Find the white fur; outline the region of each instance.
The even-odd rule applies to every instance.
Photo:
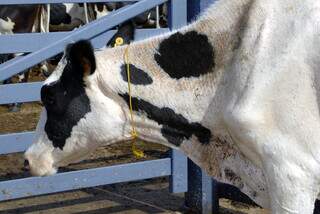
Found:
[[[210,129],[214,135],[210,144],[206,146],[200,144],[195,136],[184,142],[179,148],[211,175],[222,181],[236,185],[260,205],[271,209],[272,213],[312,213],[315,199],[319,193],[320,165],[319,158],[320,142],[319,92],[320,46],[319,28],[320,14],[320,2],[312,0],[224,0],[218,2],[205,13],[199,20],[179,31],[183,32],[195,30],[207,35],[215,50],[215,67],[213,72],[197,78],[183,78],[179,80],[171,79],[154,60],[154,55],[160,42],[171,34],[167,34],[132,44],[129,48],[129,62],[148,72],[154,83],[146,86],[133,86],[132,94],[145,100],[158,107],[169,107],[192,122],[199,122]],[[86,78],[86,91],[90,99],[92,111],[75,126],[63,152],[48,154],[48,160],[53,159],[53,166],[58,167],[59,163],[67,164],[80,158],[78,151],[91,151],[98,146],[128,139],[130,130],[128,107],[117,94],[127,92],[127,83],[123,81],[120,72],[120,66],[123,62],[124,47],[114,48],[96,53],[97,69],[94,74]],[[161,126],[142,114],[135,114],[138,133],[142,139],[171,146],[160,132]],[[44,138],[40,138],[27,152],[27,158],[32,160],[33,167],[42,166],[49,161],[36,159],[41,151],[51,151],[51,142]],[[50,81],[59,78],[62,69],[58,69]],[[45,175],[53,170],[46,164],[47,169]]]
[[[110,10],[109,12],[106,5],[103,5],[103,10],[100,12],[98,9],[96,3],[94,6],[94,10],[96,13],[96,19],[102,18],[103,17],[109,14],[110,12]]]
[[[66,13],[67,13],[71,16],[71,20],[80,20],[82,24],[84,24],[86,23],[85,12],[84,7],[80,7],[78,3],[72,4],[74,3],[64,3],[64,4],[66,7]]]
[[[13,34],[13,31],[15,24],[8,16],[7,19],[8,20],[1,19],[0,17],[0,35],[3,34]]]

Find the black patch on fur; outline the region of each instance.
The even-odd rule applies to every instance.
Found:
[[[45,131],[49,139],[53,142],[53,146],[61,149],[62,151],[65,144],[66,139],[71,136],[72,129],[87,113],[91,111],[89,99],[85,92],[85,85],[83,79],[83,72],[81,62],[80,64],[81,59],[86,58],[91,64],[91,73],[93,73],[95,68],[95,61],[93,51],[89,42],[81,41],[68,47],[66,57],[67,63],[59,80],[48,85],[44,85],[41,89],[41,100],[45,107],[47,112],[47,120],[45,126]]]
[[[174,145],[178,146],[186,139],[190,139],[191,135],[195,135],[202,144],[209,144],[211,136],[211,131],[199,123],[190,123],[186,118],[179,114],[177,114],[171,109],[166,107],[160,108],[151,104],[151,103],[135,97],[132,97],[133,110],[138,112],[145,113],[149,119],[156,121],[159,125],[163,125],[161,131],[163,135],[168,141],[170,143]],[[129,102],[129,96],[126,92],[126,94],[119,94],[128,104]]]
[[[135,65],[131,64],[129,64],[130,72],[130,82],[135,85],[148,85],[153,83],[153,81],[151,77],[146,72],[141,69],[137,68]],[[127,70],[126,66],[128,65],[123,64],[121,67],[121,75],[124,81],[128,82]]]
[[[159,66],[172,78],[179,79],[185,77],[198,77],[203,74],[211,72],[215,64],[214,61],[214,51],[212,45],[209,43],[207,35],[197,33],[196,31],[191,31],[184,34],[179,33],[179,32],[172,35],[168,38],[162,41],[159,46],[158,51],[154,56],[155,59]]]
[[[68,64],[63,71],[64,72],[60,80],[48,86],[46,85],[42,87],[41,92],[41,99],[46,109],[47,113],[47,120],[45,126],[45,131],[52,142],[54,147],[59,147],[62,151],[65,144],[66,139],[71,136],[72,128],[77,125],[80,119],[84,117],[87,113],[91,111],[90,107],[90,103],[88,98],[85,92],[83,84],[79,84],[78,80],[72,76],[70,70],[73,68]]]

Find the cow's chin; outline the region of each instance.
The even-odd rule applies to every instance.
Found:
[[[51,167],[34,167],[30,166],[30,172],[32,176],[48,176],[53,175],[57,173],[57,168]]]
[[[58,168],[54,167],[52,158],[50,158],[50,156],[45,157],[40,159],[42,160],[36,159],[28,158],[29,162],[29,168],[31,175],[36,176],[47,176],[52,175],[57,173],[57,169]]]
[[[52,153],[53,151],[53,147],[49,145],[42,143],[36,143],[38,144],[33,144],[24,154],[25,158],[28,162],[28,167],[30,171],[30,173],[34,176],[45,176],[52,175],[56,173],[57,173],[57,169],[54,165],[54,161]]]

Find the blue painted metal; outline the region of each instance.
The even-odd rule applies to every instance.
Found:
[[[68,32],[54,32],[50,33],[28,33],[24,34],[4,35],[0,35],[1,42],[0,53],[13,53],[32,52],[37,51],[48,45],[60,40],[64,39],[66,37],[71,34]],[[95,48],[101,48],[105,46],[105,42],[112,38],[116,31],[109,31],[93,39],[93,43],[95,44]]]
[[[187,161],[187,157],[179,151],[177,150],[171,150],[171,160],[172,174],[170,177],[170,192],[175,193],[187,192],[188,190],[188,183],[186,177],[187,179],[188,172]]]
[[[0,85],[0,105],[2,104],[15,103],[28,102],[39,101],[40,99],[40,91],[42,84],[42,82],[35,82],[33,83],[24,83],[12,84]]]
[[[177,29],[186,25],[187,23],[187,0],[171,0],[169,3],[169,18],[168,16],[169,22],[169,26],[171,26],[171,29]],[[179,11],[179,13],[174,12],[176,11]]]
[[[203,171],[202,172],[201,180],[202,192],[202,199],[201,197],[202,205],[202,213],[213,213],[212,201],[213,199],[213,185],[212,178],[209,176]]]
[[[158,5],[167,1],[168,0],[142,0],[134,4],[126,6],[121,8],[98,20],[93,21],[89,24],[71,32],[68,36],[56,42],[52,43],[38,51],[31,53],[12,62],[7,62],[0,65],[0,81],[7,79],[13,75],[18,73],[37,64],[42,61],[55,55],[63,51],[64,47],[68,44],[72,42],[77,41],[81,39],[92,39],[98,35],[115,26],[154,7]],[[94,46],[95,44],[94,40],[93,42]]]
[[[169,32],[169,28],[160,28],[156,29],[150,29],[136,30],[135,35],[135,39],[139,41],[140,40],[141,40],[154,36],[163,34]]]
[[[170,158],[139,162],[98,168],[62,173],[47,177],[34,177],[0,182],[0,201],[5,200],[14,199],[31,196],[65,191],[96,186],[124,182],[167,176],[171,174],[171,162]]]
[[[200,213],[202,210],[202,173],[200,168],[189,159],[188,160],[188,191],[185,195],[185,203],[186,207],[190,208],[195,212]]]
[[[213,181],[212,177],[208,176],[203,170],[190,160],[188,160],[188,191],[185,198],[185,206],[193,210],[193,212],[206,214],[211,213],[219,213],[219,203],[217,195],[216,187],[216,183]]]
[[[31,144],[33,140],[34,134],[34,132],[23,132],[19,133],[15,133],[7,134],[0,135],[0,155],[3,154],[8,154],[12,153],[21,152],[25,151]]]
[[[198,0],[188,0],[187,9],[187,21],[190,22],[194,20],[200,12],[200,1]]]
[[[29,33],[23,34],[5,35],[1,35],[0,38],[1,43],[0,50],[0,54],[5,53],[17,53],[32,52],[37,51],[51,43],[64,38],[70,34],[69,32],[54,32],[50,33],[45,33],[47,34],[39,33]],[[136,40],[141,40],[153,36],[167,32],[170,29],[164,28],[159,29],[140,29],[136,30],[135,35]],[[94,38],[95,48],[102,48],[106,45],[106,41],[107,41],[115,34],[116,30],[111,30],[104,34]],[[36,43],[33,41],[37,41]]]
[[[218,0],[188,0],[188,6],[187,4],[188,10],[188,22],[189,22],[195,19],[198,15],[212,4]]]

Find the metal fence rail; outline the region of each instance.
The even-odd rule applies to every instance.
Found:
[[[45,177],[34,177],[5,181],[0,182],[0,201],[44,194],[69,190],[121,182],[132,181],[163,176],[170,176],[170,188],[172,192],[187,192],[187,158],[178,151],[172,150],[170,158],[105,167],[62,173],[53,176]],[[28,34],[4,35],[0,35],[0,53],[30,52],[30,54],[16,58],[0,65],[0,81],[4,80],[57,54],[63,51],[66,44],[81,39],[90,39],[96,49],[103,47],[115,32],[110,29],[117,25],[168,0],[135,0],[135,4],[121,8],[98,20],[92,22],[71,32],[59,32],[43,34],[36,33]],[[38,101],[42,82],[36,82],[34,83],[27,83],[0,85],[0,104]],[[33,138],[34,132],[23,132],[0,135],[0,154],[6,154],[24,151],[31,143]],[[172,28],[176,28],[186,24],[186,0],[169,0],[170,8],[170,22]],[[0,0],[0,4],[23,4],[68,3],[101,2],[102,0]],[[168,29],[144,29],[136,31],[136,38],[141,39],[154,35],[168,31]],[[133,0],[105,0],[107,2],[112,2],[131,1]],[[36,44],[31,41],[37,41]]]
[[[133,163],[90,169],[61,173],[52,176],[44,177],[33,177],[0,182],[0,201],[3,200],[15,199],[37,195],[51,193],[90,187],[109,184],[146,179],[171,175],[171,159],[168,158],[163,159]]]

